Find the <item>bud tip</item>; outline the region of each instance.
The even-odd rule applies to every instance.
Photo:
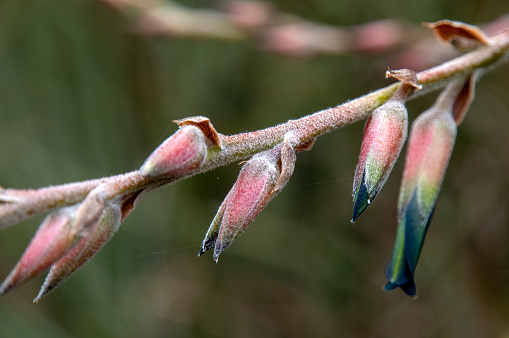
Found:
[[[370,205],[372,198],[371,199],[368,191],[365,180],[365,172],[364,172],[356,194],[355,196],[353,213],[351,222],[354,223],[357,219],[367,208]]]

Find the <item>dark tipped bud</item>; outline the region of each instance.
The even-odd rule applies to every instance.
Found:
[[[214,247],[214,258],[217,262],[219,256],[238,236],[244,232],[272,199],[287,183],[293,172],[295,161],[295,151],[291,144],[292,134],[285,136],[285,141],[274,148],[261,153],[246,162],[240,172],[236,182],[221,205],[210,227],[202,244],[199,255]]]
[[[390,174],[398,157],[407,135],[407,111],[404,104],[404,98],[398,97],[390,100],[381,106],[374,110],[372,115],[366,123],[359,161],[356,170],[353,188],[354,207],[352,221],[353,223],[360,215],[371,203],[383,186]]]

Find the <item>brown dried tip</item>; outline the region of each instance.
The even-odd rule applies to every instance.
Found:
[[[422,85],[418,84],[417,73],[414,71],[409,69],[391,70],[388,66],[388,69],[385,74],[386,79],[387,78],[392,77],[404,83],[413,87],[418,90],[422,89]]]
[[[177,120],[172,121],[176,123],[181,127],[187,125],[193,125],[199,128],[203,133],[207,139],[220,148],[221,148],[221,140],[219,135],[211,123],[209,118],[202,116],[196,116],[192,117],[188,117],[183,119]]]
[[[313,138],[311,139],[305,143],[301,145],[296,148],[295,147],[295,151],[306,151],[311,150],[316,140],[316,138]]]
[[[485,33],[477,26],[469,25],[462,22],[446,20],[442,20],[434,23],[422,23],[422,25],[431,29],[432,29],[437,39],[447,44],[450,44],[460,51],[463,52],[467,52],[475,49],[483,45],[489,45],[490,43],[489,39]]]

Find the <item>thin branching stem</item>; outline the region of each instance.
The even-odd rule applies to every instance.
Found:
[[[332,108],[326,109],[304,117],[261,130],[228,136],[220,134],[222,148],[214,147],[209,148],[205,163],[199,168],[184,175],[167,178],[145,178],[137,171],[99,179],[29,190],[6,189],[0,188],[0,229],[17,223],[25,219],[52,209],[75,204],[83,200],[89,192],[100,184],[106,184],[116,187],[111,190],[111,194],[126,196],[135,192],[146,191],[196,175],[235,162],[241,161],[255,154],[273,147],[283,141],[285,134],[292,132],[296,141],[295,147],[304,146],[320,136],[331,131],[367,118],[373,110],[387,101],[401,84],[396,83]],[[439,89],[460,76],[464,76],[479,68],[492,68],[507,60],[509,47],[509,30],[491,38],[489,45],[417,74],[417,78],[422,89],[414,93],[410,98]]]

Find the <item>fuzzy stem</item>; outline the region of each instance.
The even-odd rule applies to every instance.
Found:
[[[112,197],[121,195],[125,196],[136,191],[149,190],[193,176],[231,163],[240,161],[259,152],[269,149],[282,142],[286,133],[293,132],[297,140],[295,148],[305,145],[318,137],[331,131],[367,118],[373,110],[392,97],[401,84],[396,83],[335,107],[323,110],[310,115],[275,126],[261,130],[229,136],[221,135],[222,150],[216,147],[209,148],[205,163],[199,168],[184,175],[161,179],[142,177],[137,171],[110,177],[32,190],[0,189],[0,229],[17,223],[25,219],[52,209],[75,204],[84,199],[90,191],[103,182],[114,187],[111,191]],[[430,69],[417,74],[418,82],[424,87],[409,97],[412,98],[441,88],[458,77],[467,75],[475,69],[488,67],[492,68],[507,60],[509,45],[509,30],[491,38],[491,44]]]

